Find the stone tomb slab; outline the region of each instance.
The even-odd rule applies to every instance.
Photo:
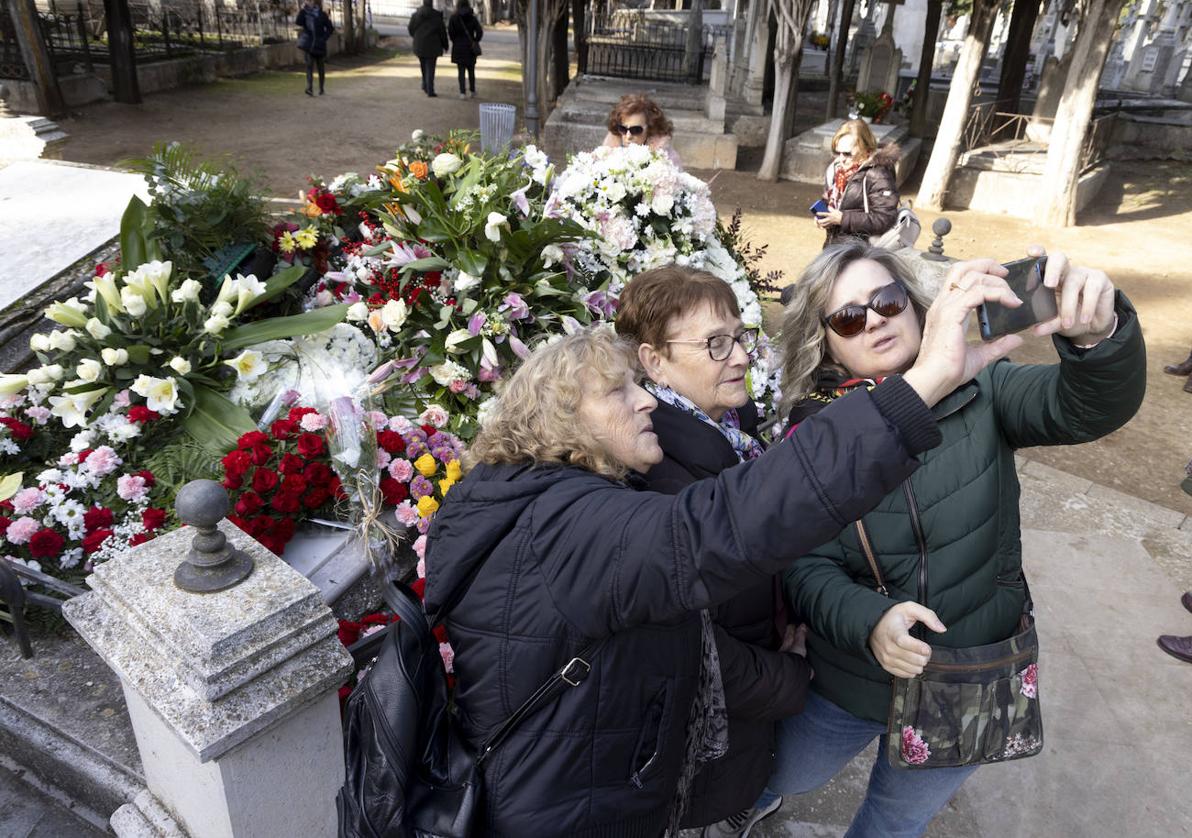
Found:
[[[0,310],[4,310],[119,233],[120,219],[130,198],[135,194],[148,202],[148,192],[142,176],[95,167],[47,161],[18,161],[0,169]]]

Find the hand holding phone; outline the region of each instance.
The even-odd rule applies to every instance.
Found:
[[[1001,336],[1016,333],[1036,324],[1054,319],[1059,314],[1055,290],[1045,285],[1044,280],[1047,262],[1047,256],[1037,258],[1031,257],[1004,264],[1008,273],[1004,280],[1011,289],[1024,303],[1016,308],[1011,308],[995,303],[984,303],[977,308],[978,323],[982,340],[989,341]]]
[[[829,208],[826,202],[823,198],[821,198],[809,207],[810,211],[814,218],[820,213],[824,213],[828,212]]]

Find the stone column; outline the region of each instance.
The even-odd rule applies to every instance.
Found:
[[[216,483],[198,480],[179,492],[179,517],[194,525],[165,534],[97,567],[87,582],[93,590],[66,603],[62,611],[70,623],[120,677],[149,790],[111,816],[118,836],[187,835],[196,838],[248,838],[287,835],[315,838],[337,834],[335,798],[343,779],[343,755],[337,689],[352,671],[351,659],[336,637],[337,623],[314,585],[226,520],[227,496]],[[175,584],[176,570],[185,558],[188,572],[177,575],[186,585],[212,588],[213,568],[250,561],[250,574],[234,586],[206,594],[184,592]]]
[[[766,51],[768,43],[768,16],[764,13],[769,9],[763,0],[750,0],[747,16],[747,40],[748,68],[745,82],[742,92],[742,97],[748,104],[761,108],[767,58]]]

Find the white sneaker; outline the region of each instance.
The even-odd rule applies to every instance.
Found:
[[[782,797],[778,797],[765,807],[743,810],[720,821],[705,827],[700,833],[701,838],[749,838],[752,829],[763,820],[778,811],[782,804]]]

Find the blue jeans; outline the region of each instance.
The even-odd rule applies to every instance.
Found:
[[[946,804],[976,767],[905,769],[892,767],[885,756],[886,740],[885,725],[857,717],[812,691],[809,696],[803,713],[782,720],[777,726],[774,771],[756,806],[765,806],[781,795],[796,795],[815,790],[829,781],[876,737],[880,737],[878,752],[872,768],[866,795],[844,838],[873,838],[891,836],[919,836],[939,810]]]

